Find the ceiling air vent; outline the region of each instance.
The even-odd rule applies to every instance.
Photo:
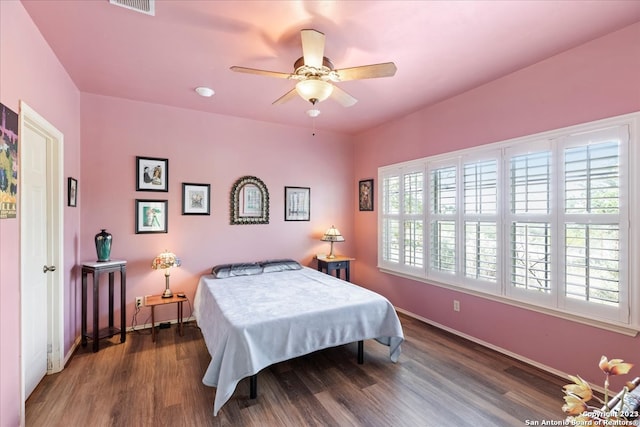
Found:
[[[155,14],[155,0],[109,0],[109,3],[129,9],[142,13],[154,16]]]

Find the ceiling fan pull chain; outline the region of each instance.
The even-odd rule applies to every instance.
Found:
[[[306,113],[308,116],[312,118],[312,136],[315,136],[315,120],[320,114],[320,110],[314,108],[314,109],[307,110]]]

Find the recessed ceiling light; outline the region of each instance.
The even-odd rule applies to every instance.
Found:
[[[208,87],[198,87],[194,90],[201,96],[206,97],[210,97],[215,94],[214,90]]]

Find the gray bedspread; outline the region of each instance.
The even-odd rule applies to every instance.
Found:
[[[257,275],[216,279],[210,275],[201,276],[194,300],[194,314],[212,359],[202,381],[206,386],[217,387],[214,405],[214,416],[232,395],[239,381],[273,364],[326,348],[366,339],[375,339],[390,347],[390,359],[396,363],[400,354],[400,344],[404,340],[402,328],[394,308],[387,299],[374,292],[304,266],[301,270],[266,273]]]

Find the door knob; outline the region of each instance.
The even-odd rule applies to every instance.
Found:
[[[50,271],[52,272],[56,270],[56,267],[52,265],[53,266],[45,266],[47,265],[43,266],[43,273]]]

